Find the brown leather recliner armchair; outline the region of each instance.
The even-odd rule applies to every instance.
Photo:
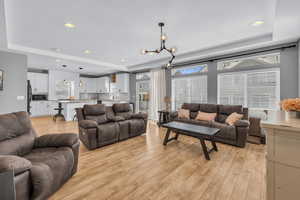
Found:
[[[111,107],[106,106],[103,104],[90,105],[86,105],[82,108],[77,108],[76,110],[79,123],[79,137],[83,144],[90,150],[120,141],[128,139],[128,138],[140,135],[146,132],[147,119],[147,115],[142,113],[135,114],[131,112],[130,105],[127,103],[123,104],[115,104]]]
[[[64,134],[54,134],[39,136],[38,138],[31,124],[29,116],[26,112],[17,112],[15,113],[0,115],[0,173],[10,170],[14,171],[14,177],[16,193],[16,199],[20,199],[25,200],[29,199],[42,200],[46,199],[63,185],[70,177],[76,173],[78,161],[79,145],[80,145],[77,134],[68,133]]]

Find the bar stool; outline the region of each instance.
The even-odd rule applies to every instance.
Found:
[[[58,108],[55,108],[53,109],[58,111],[58,113],[53,116],[53,121],[57,122],[56,121],[56,119],[59,117],[63,118],[64,122],[65,120],[65,118],[63,114],[62,113],[63,108],[62,107],[62,103],[59,102],[58,104]]]

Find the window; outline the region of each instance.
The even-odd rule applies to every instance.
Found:
[[[145,72],[143,73],[137,73],[136,76],[136,80],[149,80],[150,78],[150,72]]]
[[[280,93],[280,69],[265,69],[265,70],[237,72],[229,73],[223,73],[218,75],[218,103],[225,104],[242,105],[251,109],[256,109],[275,110],[279,109]]]
[[[148,72],[144,72],[146,73],[137,73],[136,76],[136,110],[137,112],[141,112],[148,113],[149,107],[150,89],[150,73]]]
[[[267,55],[250,57],[224,61],[220,62],[218,62],[217,67],[218,71],[231,70],[237,70],[242,69],[240,70],[258,67],[259,69],[268,67],[270,68],[279,67],[280,61],[280,55],[279,53],[275,53],[273,54],[269,54]]]
[[[207,75],[203,75],[199,76],[193,76],[187,77],[173,78],[172,81],[172,110],[176,110],[181,107],[182,103],[206,103],[207,101]]]
[[[206,72],[208,71],[208,66],[205,64],[201,65],[200,65],[185,67],[174,69],[172,71],[172,76],[180,76],[196,74]]]

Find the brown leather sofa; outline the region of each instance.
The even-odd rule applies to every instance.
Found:
[[[60,188],[77,170],[79,146],[79,142],[77,134],[68,133],[64,134],[53,134],[37,137],[36,133],[31,124],[30,118],[26,112],[18,112],[15,113],[0,115],[0,172],[11,171],[13,170],[16,194],[16,199],[28,200],[26,199],[44,200]]]
[[[115,104],[111,107],[106,106],[103,104],[90,105],[86,105],[82,108],[78,108],[76,109],[79,126],[79,137],[83,144],[90,150],[120,141],[125,140],[132,137],[140,135],[146,132],[147,122],[147,114],[140,113],[134,114],[131,110],[131,106],[127,103],[122,104]]]
[[[178,113],[176,112],[171,113],[171,121],[178,121],[210,127],[219,128],[220,130],[216,137],[216,141],[240,147],[245,147],[246,142],[249,128],[248,109],[238,105],[228,105],[206,104],[188,103],[184,103],[181,108],[190,110],[190,119],[178,119]],[[197,115],[198,111],[210,113],[217,113],[216,121],[207,122],[209,121],[200,121],[195,119]],[[233,112],[236,112],[243,115],[243,119],[236,122],[234,126],[231,126],[225,123],[226,118]]]

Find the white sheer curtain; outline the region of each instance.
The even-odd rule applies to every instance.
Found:
[[[151,86],[150,99],[150,109],[149,118],[153,120],[158,120],[158,110],[165,109],[165,106],[164,99],[166,95],[166,86],[165,71],[164,69],[160,69],[158,70],[152,70],[150,73],[151,81],[150,88]]]

